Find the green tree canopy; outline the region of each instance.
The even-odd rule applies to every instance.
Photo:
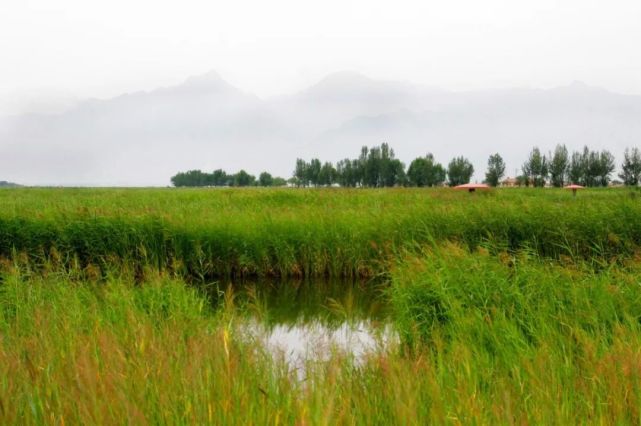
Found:
[[[548,167],[547,160],[544,155],[542,155],[538,147],[535,147],[530,153],[527,161],[523,165],[522,170],[524,175],[528,177],[529,183],[536,187],[544,187],[548,176]]]
[[[273,185],[274,180],[271,174],[267,172],[262,172],[259,176],[259,185],[264,187],[268,187]]]
[[[622,173],[618,175],[623,181],[626,186],[638,186],[641,180],[641,153],[637,147],[631,149],[627,148],[624,153],[624,160],[621,166],[622,168]]]
[[[551,184],[555,187],[563,187],[568,179],[568,175],[570,164],[570,160],[568,151],[565,145],[557,145],[554,152],[549,161],[549,168]]]
[[[469,183],[474,171],[473,165],[465,157],[462,156],[453,158],[448,165],[448,186],[454,186]]]
[[[497,153],[490,156],[488,160],[488,168],[486,174],[486,183],[491,186],[494,187],[498,186],[500,180],[504,175],[506,166],[501,156]]]
[[[432,154],[428,153],[425,157],[418,157],[411,162],[407,173],[408,183],[413,186],[424,187],[428,187],[440,185],[445,181],[446,172],[442,165],[436,162]]]
[[[244,170],[240,170],[235,176],[234,174],[233,185],[238,187],[253,186],[256,180],[255,176],[251,175]]]

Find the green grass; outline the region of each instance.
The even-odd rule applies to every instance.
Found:
[[[178,281],[158,274],[139,284],[128,274],[92,281],[80,270],[76,275],[50,272],[43,277],[16,266],[4,266],[0,298],[0,424],[192,423],[197,424],[334,424],[519,423],[639,423],[641,400],[641,335],[638,322],[639,268],[605,272],[569,271],[527,260],[517,278],[508,279],[501,263],[485,254],[468,255],[450,247],[433,266],[433,253],[408,260],[392,273],[399,292],[418,293],[411,287],[425,288],[434,283],[448,308],[449,322],[435,326],[419,319],[421,310],[429,313],[432,302],[415,304],[416,297],[394,296],[400,328],[427,332],[429,343],[415,344],[412,353],[389,350],[371,354],[361,366],[337,352],[327,362],[309,362],[305,381],[284,362],[271,358],[255,340],[236,334],[234,324],[241,319],[227,306],[214,311],[204,295]],[[467,294],[487,298],[469,304]],[[562,288],[545,294],[557,281]]]
[[[484,249],[474,254],[455,246],[436,246],[419,256],[411,255],[403,259],[392,273],[391,298],[399,328],[409,346],[418,340],[422,343],[432,343],[436,338],[448,342],[455,336],[464,336],[468,343],[480,351],[503,356],[524,354],[529,348],[547,344],[554,346],[569,342],[576,333],[598,340],[609,341],[616,327],[637,327],[641,321],[641,266],[638,259],[633,259],[623,266],[612,266],[598,273],[584,264],[560,264],[525,253],[491,255]]]
[[[102,269],[119,262],[171,271],[195,280],[219,277],[274,276],[287,277],[367,277],[386,271],[399,251],[432,241],[453,240],[471,248],[484,244],[503,250],[531,249],[542,256],[557,258],[564,256],[611,261],[634,252],[641,242],[641,199],[638,192],[626,190],[586,190],[575,198],[565,190],[503,190],[472,195],[447,189],[327,190],[255,189],[151,189],[129,190],[103,189],[24,189],[0,191],[0,255],[8,258],[23,252],[35,262],[53,261],[68,264],[96,265]]]
[[[0,375],[0,424],[430,424],[434,423],[497,424],[640,424],[641,416],[641,199],[635,190],[586,190],[574,198],[564,190],[502,190],[471,195],[445,189],[331,190],[16,189],[0,191]],[[360,283],[357,292],[331,283],[332,302],[313,292],[301,299],[298,281],[277,281],[282,288],[272,294],[265,277],[373,277],[387,281],[388,310],[402,344],[370,354],[361,364],[336,351],[325,361],[310,360],[304,377],[284,360],[270,356],[259,340],[237,330],[251,310],[267,325],[292,315],[291,305],[306,303],[313,318],[322,303],[339,315],[369,315],[358,308],[356,300],[382,288]],[[247,299],[232,296],[226,285],[232,277],[261,277]],[[267,298],[284,307],[279,313],[265,312]]]

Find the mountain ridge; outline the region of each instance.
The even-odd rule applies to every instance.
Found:
[[[509,171],[519,167],[533,145],[548,151],[559,141],[573,148],[588,144],[597,149],[608,148],[616,155],[620,155],[624,147],[641,142],[641,96],[620,94],[579,82],[548,89],[521,88],[455,92],[425,87],[406,82],[375,80],[356,72],[344,71],[330,74],[316,83],[291,95],[261,99],[228,83],[215,70],[188,78],[178,85],[128,93],[108,99],[86,100],[60,114],[25,114],[0,121],[0,169],[9,170],[11,179],[29,184],[76,182],[130,182],[134,185],[164,185],[176,171],[195,168],[236,170],[243,168],[255,173],[266,170],[288,177],[296,157],[317,157],[330,161],[356,156],[361,146],[389,142],[404,162],[432,151],[443,164],[456,155],[469,155],[477,170],[476,178],[481,179],[488,154],[498,151],[507,159]]]

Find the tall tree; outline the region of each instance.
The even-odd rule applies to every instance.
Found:
[[[405,177],[405,166],[400,160],[395,158],[395,154],[393,148],[392,150],[386,142],[381,145],[381,161],[379,181],[379,186],[390,187],[403,184]]]
[[[597,181],[599,186],[607,187],[610,181],[611,174],[615,171],[615,159],[613,154],[606,150],[604,150],[599,153],[598,160],[599,164],[597,176]]]
[[[531,152],[526,162],[522,168],[523,174],[528,177],[531,184],[536,187],[541,187],[545,186],[546,181],[548,174],[548,168],[547,161],[544,155],[542,155],[538,147],[535,147]]]
[[[490,156],[488,160],[488,169],[486,173],[486,183],[491,186],[494,187],[498,186],[500,180],[503,176],[505,172],[505,164],[501,156],[497,153]]]
[[[568,151],[565,145],[557,145],[554,152],[549,162],[550,181],[554,187],[562,187],[565,185],[570,165],[570,161]]]
[[[281,177],[273,177],[272,186],[277,187],[286,186],[288,181]]]
[[[626,148],[624,155],[624,160],[621,166],[622,168],[622,173],[618,175],[623,181],[626,186],[638,186],[641,180],[641,151],[635,147],[631,149]]]
[[[570,183],[584,185],[586,184],[585,179],[587,168],[587,159],[585,153],[587,146],[583,153],[576,151],[573,152],[570,161],[568,171],[568,176]]]
[[[319,186],[319,180],[321,168],[321,164],[320,159],[316,158],[311,160],[309,164],[307,164],[305,172],[305,178],[307,182],[315,186]]]
[[[428,187],[440,185],[445,181],[446,172],[442,165],[438,163],[436,163],[432,154],[428,153],[425,157],[418,157],[411,162],[407,172],[408,183],[413,186],[423,187],[426,186]]]
[[[215,186],[228,186],[232,184],[233,183],[231,178],[227,174],[224,170],[220,169],[216,169],[212,174],[212,179],[214,187]]]
[[[307,164],[303,159],[298,158],[296,161],[296,164],[294,172],[294,177],[296,181],[296,185],[299,186],[304,185],[302,186],[307,186],[306,178],[307,174],[306,170]]]
[[[272,186],[274,181],[274,179],[270,173],[266,172],[262,172],[259,176],[259,185],[265,187]]]
[[[242,187],[249,186],[253,186],[255,183],[255,176],[251,175],[244,170],[241,169],[238,173],[234,175],[234,186]]]
[[[352,168],[352,161],[348,159],[344,159],[339,161],[336,166],[337,181],[341,186],[346,187],[353,187],[357,184],[354,171]]]
[[[469,183],[474,171],[473,165],[464,157],[460,156],[453,159],[451,161],[448,165],[448,182],[449,186],[454,186]]]
[[[614,156],[608,151],[604,150],[600,152],[590,150],[586,145],[581,152],[573,152],[570,162],[568,175],[571,182],[591,187],[598,186],[608,186],[611,174],[614,172],[615,167]]]
[[[332,185],[336,179],[336,171],[334,167],[331,162],[325,162],[322,166],[319,173],[318,183],[319,185],[328,186]]]
[[[172,177],[171,180],[172,184],[177,187],[192,187],[207,186],[209,183],[208,174],[203,172],[200,170],[192,170],[185,172],[181,172]]]

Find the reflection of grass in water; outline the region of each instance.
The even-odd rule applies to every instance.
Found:
[[[236,285],[232,288],[239,313],[252,316],[269,325],[282,324],[297,324],[310,321],[320,321],[328,325],[336,326],[345,321],[372,320],[383,320],[388,314],[386,307],[385,283],[375,281],[363,282],[359,281],[355,282],[336,280],[327,281],[321,280],[306,281],[263,281],[256,283],[245,283]]]

